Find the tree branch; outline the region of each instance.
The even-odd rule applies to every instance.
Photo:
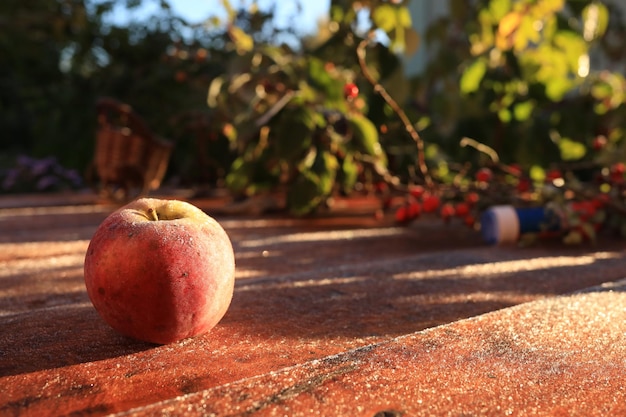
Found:
[[[389,94],[384,88],[372,75],[367,66],[365,58],[366,54],[365,50],[371,41],[371,36],[360,42],[357,48],[357,55],[359,64],[362,72],[367,81],[374,87],[374,91],[379,94],[392,109],[400,119],[404,126],[407,132],[416,144],[418,153],[418,165],[420,172],[423,176],[427,186],[432,189],[435,185],[429,173],[425,158],[424,143],[420,136],[406,114],[398,104]]]

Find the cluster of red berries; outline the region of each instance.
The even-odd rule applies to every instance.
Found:
[[[385,209],[393,209],[395,221],[402,224],[407,223],[427,213],[433,213],[447,222],[454,218],[460,218],[468,227],[474,227],[478,209],[477,204],[481,198],[478,192],[468,191],[451,199],[453,201],[443,201],[440,196],[431,192],[421,185],[413,185],[409,187],[407,195],[401,198],[400,202],[389,197],[383,201]],[[532,182],[530,178],[524,175],[521,168],[516,165],[506,166],[506,172],[515,178],[514,189],[519,195],[532,190]],[[495,175],[491,168],[484,167],[477,170],[474,176],[474,183],[478,190],[485,190],[494,180]],[[626,164],[616,164],[611,167],[610,174],[612,178],[623,178],[626,173]],[[557,169],[551,169],[546,172],[545,181],[551,183],[564,177],[563,173]],[[386,184],[379,184],[376,190],[384,194]]]
[[[430,192],[420,185],[412,185],[409,189],[408,195],[401,204],[396,207],[394,215],[396,222],[401,223],[407,223],[419,217],[423,214],[431,213],[436,214],[446,222],[455,217],[462,219],[465,224],[470,227],[474,226],[476,220],[472,209],[474,208],[479,199],[478,194],[473,192],[466,194],[463,201],[451,202],[443,202],[439,196]],[[389,200],[386,205],[392,205]]]
[[[469,227],[475,227],[480,211],[490,204],[503,204],[502,201],[526,201],[531,203],[537,195],[543,195],[543,186],[547,190],[561,190],[564,201],[558,199],[554,201],[555,207],[562,205],[562,212],[566,219],[567,229],[563,239],[564,243],[576,243],[586,240],[595,240],[596,232],[601,229],[616,206],[610,202],[616,196],[626,197],[626,163],[618,162],[602,169],[596,178],[598,187],[593,197],[579,201],[574,191],[566,186],[570,173],[557,168],[546,169],[542,185],[533,183],[530,172],[526,172],[517,164],[482,167],[476,170],[471,177],[465,177],[458,189],[456,185],[439,187],[435,190],[419,185],[411,185],[401,195],[393,194],[385,183],[377,184],[376,191],[383,196],[383,210],[392,214],[398,224],[406,224],[426,214],[434,215],[446,222],[456,218]],[[604,146],[605,138],[599,138],[595,146]],[[622,227],[622,233],[626,233],[626,228]]]

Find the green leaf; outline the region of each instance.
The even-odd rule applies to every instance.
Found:
[[[226,11],[231,21],[236,17],[236,11],[231,4],[232,3],[228,0],[222,0],[221,2],[223,7]]]
[[[593,97],[599,100],[602,100],[609,97],[613,94],[613,89],[611,85],[607,83],[599,82],[594,84],[591,88],[591,93]]]
[[[463,94],[468,94],[477,91],[484,76],[486,72],[487,68],[487,63],[485,59],[480,58],[473,62],[470,66],[466,68],[461,77],[460,84],[460,89]]]
[[[357,149],[363,151],[369,155],[381,158],[386,157],[379,143],[378,131],[375,125],[366,117],[360,114],[349,115],[347,119],[353,133],[353,141]]]
[[[404,30],[406,30],[402,27],[398,26],[393,32],[393,36],[389,37],[391,38],[390,50],[395,54],[402,54],[406,50]]]
[[[565,78],[555,78],[557,77],[551,79],[546,82],[546,94],[550,100],[557,102],[561,100],[565,94],[569,91],[572,86],[572,82]]]
[[[382,4],[375,9],[373,13],[372,19],[375,25],[380,29],[387,33],[391,32],[395,28],[397,23],[397,19],[396,12],[394,7],[388,4]]]
[[[564,137],[559,140],[558,144],[560,151],[562,160],[569,161],[578,160],[584,157],[586,153],[586,147],[581,143]]]
[[[498,112],[498,116],[500,120],[504,123],[508,123],[510,122],[512,118],[511,111],[505,108],[504,109],[500,109]]]
[[[312,143],[314,130],[316,129],[316,120],[312,111],[305,107],[301,106],[285,108],[277,119],[272,130],[272,134],[275,139],[277,157],[291,163],[301,160],[306,154]]]
[[[394,14],[393,25],[386,31],[391,39],[390,49],[392,52],[398,54],[407,52],[407,41],[410,40],[408,36],[412,36],[412,47],[414,51],[419,41],[418,37],[416,45],[416,32],[412,31],[411,26],[412,24],[410,10],[406,7],[401,6],[391,8]],[[386,6],[390,7],[392,6],[386,5]]]
[[[541,166],[537,165],[533,165],[530,169],[529,171],[529,175],[531,179],[535,182],[543,182],[545,179],[546,175],[545,171]]]
[[[322,152],[318,152],[316,160],[311,170],[314,171],[319,179],[319,186],[318,188],[321,194],[325,196],[329,195],[332,191],[335,181],[337,172],[339,165],[336,156],[327,151]]]
[[[311,169],[302,169],[294,182],[289,188],[287,194],[287,205],[292,214],[300,216],[310,213],[314,210],[329,196],[332,191],[337,173],[338,163],[336,157],[328,152],[317,152]]]
[[[513,111],[515,119],[519,121],[523,121],[528,120],[532,113],[534,108],[534,103],[530,101],[527,101],[516,104]]]
[[[489,11],[492,18],[494,22],[497,22],[503,18],[511,9],[511,0],[492,0],[489,4]]]
[[[338,5],[332,5],[330,11],[330,15],[331,21],[336,22],[342,22],[342,21],[344,17],[344,8]]]
[[[315,209],[321,203],[321,196],[318,188],[319,180],[315,175],[309,172],[305,172],[297,176],[294,182],[289,188],[287,192],[287,207],[292,214],[299,216],[305,215]]]
[[[527,48],[529,43],[539,43],[541,39],[541,34],[535,28],[535,23],[534,19],[527,17],[521,18],[521,20],[517,29],[515,33],[513,44],[515,51],[519,52],[523,51]]]
[[[246,33],[240,28],[236,26],[231,26],[229,29],[229,34],[231,39],[235,45],[236,50],[239,54],[243,54],[252,51],[254,45],[254,41],[252,37]]]
[[[396,13],[397,23],[398,25],[404,28],[408,28],[412,26],[412,20],[411,16],[410,11],[407,7],[399,7],[396,9]]]
[[[348,154],[344,159],[341,166],[342,182],[342,187],[344,192],[348,193],[352,191],[357,181],[358,177],[358,165],[351,154]]]
[[[537,3],[535,7],[537,12],[541,16],[549,15],[558,11],[562,10],[564,6],[565,0],[543,0],[541,1],[535,3]]]
[[[253,169],[252,165],[246,162],[244,158],[240,156],[231,164],[230,170],[226,178],[226,184],[228,188],[235,192],[240,192],[244,190],[247,186],[250,180]]]
[[[601,115],[605,114],[609,111],[609,107],[603,102],[599,102],[594,105],[594,112],[599,115]]]
[[[308,59],[308,73],[310,84],[324,93],[326,99],[327,99],[331,102],[345,101],[343,94],[343,86],[344,82],[340,79],[332,77],[325,68],[325,62],[315,57]]]
[[[588,45],[579,35],[573,32],[561,30],[556,33],[554,39],[555,45],[559,47],[564,54],[566,66],[566,70],[575,73],[579,72],[578,71],[580,56],[588,53]],[[553,55],[552,58],[562,60],[564,57],[558,57]]]

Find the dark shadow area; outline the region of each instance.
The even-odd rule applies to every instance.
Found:
[[[320,260],[319,267],[284,275],[271,275],[239,280],[236,285],[235,294],[230,310],[221,325],[243,327],[252,334],[293,339],[314,339],[391,337],[413,332],[541,298],[569,293],[623,278],[623,272],[626,265],[626,255],[620,252],[592,252],[584,248],[568,248],[546,252],[542,249],[511,251],[494,248],[430,253],[395,259],[377,258],[376,251],[368,251],[370,262],[335,268]]]
[[[0,377],[15,375],[69,366],[123,356],[154,348],[153,344],[135,341],[117,334],[100,318],[89,302],[27,312],[0,318],[2,330],[0,337]]]

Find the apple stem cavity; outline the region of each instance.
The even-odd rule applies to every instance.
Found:
[[[150,220],[157,221],[159,220],[156,210],[152,208],[148,208],[147,212]]]

